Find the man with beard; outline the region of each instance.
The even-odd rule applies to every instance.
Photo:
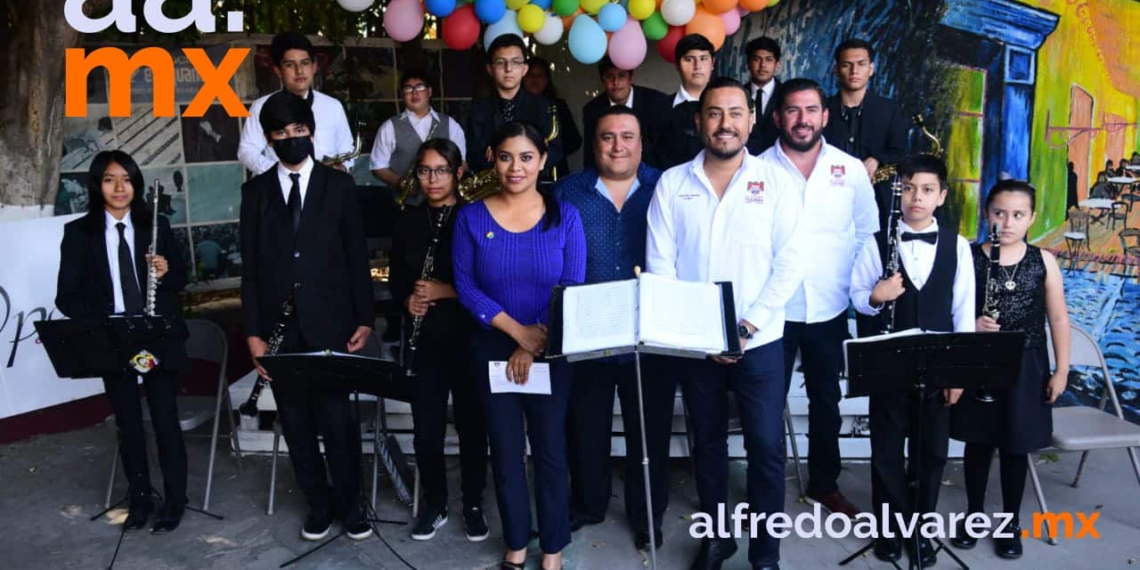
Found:
[[[556,196],[579,210],[587,243],[586,284],[633,278],[635,267],[645,267],[646,213],[661,171],[642,163],[642,140],[640,122],[635,111],[622,104],[606,107],[598,117],[593,141],[596,167],[588,167],[560,180],[555,187]],[[610,445],[615,387],[621,403],[627,453],[624,492],[626,516],[633,528],[635,548],[644,550],[650,542],[645,500],[644,480],[638,463],[631,458],[642,457],[634,355],[622,355],[575,364],[569,414],[569,440],[571,483],[571,530],[604,521],[611,495]],[[668,450],[676,386],[675,375],[646,372],[651,381],[643,383],[646,435],[649,450],[656,544],[660,548],[662,519],[668,500]],[[657,369],[657,359],[643,358],[643,367]]]
[[[704,148],[693,160],[663,173],[648,212],[647,267],[651,273],[685,281],[704,282],[731,281],[743,357],[680,361],[684,369],[682,384],[694,439],[693,457],[700,508],[705,513],[716,513],[718,508],[734,509],[728,503],[727,394],[730,389],[736,395],[745,447],[748,451],[747,496],[753,518],[782,512],[785,493],[783,427],[784,358],[781,340],[784,330],[784,307],[801,283],[805,262],[798,235],[801,206],[794,183],[783,171],[747,153],[744,145],[755,120],[747,90],[739,81],[723,77],[712,80],[701,95],[697,125]],[[748,559],[753,569],[779,569],[779,540],[763,527],[752,529]],[[706,537],[691,568],[695,570],[718,570],[737,550],[735,539]],[[717,536],[731,536],[729,528],[716,528]]]
[[[853,517],[859,512],[839,490],[837,481],[841,468],[838,435],[841,426],[839,372],[843,364],[842,342],[848,337],[847,312],[851,270],[863,241],[879,230],[874,192],[867,174],[860,161],[824,141],[822,135],[830,117],[820,85],[809,79],[794,79],[784,83],[777,93],[775,119],[780,141],[759,157],[795,180],[796,197],[810,216],[804,216],[801,226],[806,235],[813,236],[803,245],[806,257],[812,261],[805,272],[804,280],[785,308],[787,321],[783,333],[785,395],[790,388],[796,353],[800,353],[809,405],[809,481],[806,491],[807,501],[820,504],[831,511]]]

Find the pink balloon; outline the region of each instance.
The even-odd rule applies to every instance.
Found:
[[[737,6],[736,10],[741,17],[743,17],[751,13],[748,9],[742,6]]]
[[[623,70],[632,70],[643,64],[647,51],[647,43],[639,21],[633,18],[628,18],[624,25],[610,37],[608,52],[610,58],[616,67]]]
[[[723,21],[726,35],[734,34],[739,28],[741,24],[741,16],[737,10],[729,10],[719,15]]]
[[[421,33],[424,23],[424,7],[421,0],[392,0],[388,5],[384,13],[383,27],[390,37],[399,42],[406,42],[416,37]]]

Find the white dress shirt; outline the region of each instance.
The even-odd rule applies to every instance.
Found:
[[[314,100],[312,106],[316,130],[314,134],[314,150],[317,160],[353,151],[355,143],[343,106],[339,100],[314,90]],[[244,121],[238,152],[238,160],[256,176],[273,167],[278,160],[261,127],[259,120],[260,111],[271,94],[255,100],[249,110],[249,115]],[[351,171],[354,160],[344,161],[344,166]]]
[[[689,101],[699,101],[699,97],[693,97],[687,92],[682,84],[675,95],[672,106],[675,107],[680,104]]]
[[[619,105],[623,105],[631,109],[633,109],[635,87],[631,87],[630,92],[625,103],[618,103],[607,97],[609,101],[611,106]]]
[[[300,175],[299,182],[298,180],[302,210],[307,193],[307,187],[315,164],[311,158],[305,160],[301,167],[296,173]],[[276,169],[284,200],[287,206],[292,185],[292,180],[290,176],[294,171],[289,170],[278,162]]]
[[[427,140],[430,133],[432,120],[439,121],[439,114],[433,109],[429,109],[429,113],[421,118],[414,113],[406,110],[402,113],[384,122],[379,129],[369,157],[371,170],[377,170],[389,167],[391,157],[396,148],[396,141],[394,121],[401,116],[406,117],[422,143]],[[447,138],[455,143],[459,148],[461,156],[465,161],[466,143],[464,131],[454,117],[449,117],[449,122]]]
[[[116,224],[121,222],[125,225],[124,232],[124,237],[131,252],[131,259],[135,260],[135,234],[129,210],[122,220],[115,219],[110,213],[105,211],[105,240],[113,292],[114,306],[114,314],[125,312],[125,305],[121,283],[118,251],[119,247],[119,235]],[[142,282],[137,274],[137,264],[131,268],[135,273],[136,282],[140,284],[139,290],[142,291]]]
[[[752,90],[752,97],[757,107],[756,112],[759,114],[764,112],[767,108],[768,103],[773,95],[776,84],[775,78],[769,80],[767,84],[762,87],[757,86],[755,83],[750,82],[749,84]]]
[[[801,207],[789,187],[792,183],[783,173],[757,158],[746,154],[742,167],[733,177],[722,198],[718,199],[704,171],[705,152],[701,151],[693,161],[671,168],[661,176],[649,208],[646,257],[648,272],[685,281],[706,282],[730,281],[733,285],[735,311],[739,320],[746,320],[758,329],[745,350],[778,340],[783,334],[785,305],[802,280],[804,259],[800,253],[797,228]]]
[[[975,280],[973,259],[969,244],[962,236],[956,238],[957,268],[953,284],[952,312],[953,332],[975,332]],[[879,309],[870,305],[871,292],[882,276],[883,268],[876,239],[869,239],[864,242],[851,275],[851,300],[858,312],[867,315],[878,315]],[[934,266],[937,244],[929,244],[920,240],[901,242],[901,233],[906,232],[919,233],[938,232],[937,220],[932,220],[932,224],[920,232],[913,230],[905,222],[899,221],[899,260],[911,281],[920,291],[926,283]]]
[[[783,171],[793,180],[804,212],[809,214],[802,217],[801,232],[804,237],[803,254],[811,261],[805,269],[804,280],[786,307],[786,320],[804,323],[825,322],[846,311],[848,306],[851,271],[862,243],[879,230],[878,211],[873,187],[862,162],[823,141],[822,148],[810,176],[806,179],[783,150],[782,143],[778,142],[760,155],[760,159]]]

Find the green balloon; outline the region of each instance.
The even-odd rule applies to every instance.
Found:
[[[668,25],[659,11],[656,11],[642,22],[642,26],[643,32],[647,40],[658,41],[665,37],[668,32]]]
[[[555,13],[561,17],[569,16],[577,12],[579,5],[579,0],[553,0],[552,6]]]

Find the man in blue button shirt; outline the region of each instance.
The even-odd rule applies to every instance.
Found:
[[[587,245],[586,284],[634,278],[634,266],[644,267],[647,224],[647,212],[661,171],[642,163],[642,129],[635,112],[624,105],[612,105],[598,116],[593,143],[595,164],[559,181],[554,190],[559,199],[575,206],[581,217]],[[576,363],[570,404],[569,443],[571,478],[571,531],[604,521],[611,492],[610,442],[615,388],[620,399],[625,429],[627,458],[641,457],[635,366],[632,354]],[[643,367],[649,371],[643,390],[656,542],[660,547],[662,518],[668,499],[668,448],[676,382],[670,375],[654,373],[659,367],[643,357]],[[639,462],[631,459],[626,461],[625,494],[626,514],[633,528],[635,545],[639,550],[648,547],[649,537],[643,476],[637,468]]]

